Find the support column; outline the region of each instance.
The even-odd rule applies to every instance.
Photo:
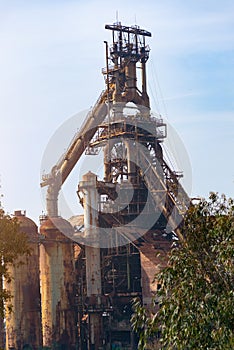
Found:
[[[134,183],[136,182],[136,162],[137,164],[136,155],[136,151],[137,153],[135,146],[134,148],[131,140],[129,143],[128,139],[126,142],[125,140],[125,145],[127,152],[127,160],[128,174],[128,178],[129,182]]]

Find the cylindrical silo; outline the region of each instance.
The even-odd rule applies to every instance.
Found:
[[[67,221],[60,217],[50,218],[46,217],[41,222],[40,232],[43,237],[40,247],[40,265],[41,287],[42,332],[43,338],[43,346],[51,348],[53,346],[63,349],[75,349],[77,341],[77,314],[75,306],[75,278],[73,244],[72,240],[68,238],[73,232],[73,228]]]
[[[39,243],[37,225],[30,219],[25,216],[25,212],[15,211],[15,217],[17,217],[20,227],[20,232],[27,234],[31,251],[31,255],[20,259],[23,263],[18,266],[12,265],[9,266],[9,272],[12,278],[10,282],[5,284],[5,288],[9,290],[13,298],[9,301],[7,306],[12,305],[12,312],[8,312],[6,307],[6,349],[15,349],[20,350],[27,345],[34,349],[38,349],[41,345],[41,324],[40,301],[39,263]]]

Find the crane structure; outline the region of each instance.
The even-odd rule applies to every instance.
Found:
[[[180,174],[172,170],[165,159],[162,144],[167,135],[165,121],[159,116],[155,117],[150,110],[150,99],[147,92],[146,64],[149,58],[150,49],[145,39],[151,37],[151,33],[136,26],[125,26],[118,22],[111,25],[106,25],[105,29],[112,31],[112,43],[106,42],[106,66],[102,71],[105,78],[106,87],[89,113],[63,156],[47,175],[43,175],[41,186],[47,186],[47,215],[51,219],[58,217],[58,195],[62,186],[83,154],[97,154],[97,150],[103,149],[103,179],[98,179],[96,175],[90,172],[84,175],[78,186],[78,197],[84,209],[84,230],[77,230],[76,235],[79,239],[81,251],[75,262],[78,302],[79,345],[81,350],[115,349],[137,349],[137,336],[132,333],[130,323],[132,297],[139,296],[145,305],[150,305],[152,296],[159,287],[153,278],[159,267],[166,266],[167,254],[175,237],[182,239],[180,226],[184,216],[190,205],[190,199],[180,183]],[[159,250],[163,258],[163,262],[155,255]]]

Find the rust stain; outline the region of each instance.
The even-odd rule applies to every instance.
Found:
[[[48,219],[41,224],[40,231],[45,238],[40,247],[40,262],[41,284],[41,298],[42,320],[43,346],[51,347],[55,343],[67,349],[75,349],[77,341],[75,302],[74,284],[75,280],[74,269],[74,258],[73,243],[69,238],[59,231],[57,227],[68,230],[73,231],[72,226],[65,220],[58,217],[52,221]]]
[[[40,294],[39,267],[39,258],[38,237],[37,226],[32,220],[26,217],[24,213],[17,211],[15,214],[20,224],[20,230],[28,235],[30,243],[31,255],[23,259],[23,263],[18,266],[13,265],[9,266],[9,271],[12,277],[11,281],[9,283],[5,283],[5,288],[9,290],[12,296],[11,301],[6,305],[8,306],[13,305],[13,313],[8,312],[8,307],[6,307],[6,349],[10,348],[21,349],[26,344],[30,344],[34,350],[40,346],[42,342],[41,331]]]

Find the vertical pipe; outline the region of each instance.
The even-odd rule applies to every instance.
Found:
[[[146,74],[146,65],[143,57],[141,64],[142,72],[142,97],[144,106],[148,107],[149,108],[150,108],[150,104],[149,97],[147,93],[147,89]]]
[[[135,89],[136,91],[136,83],[137,79],[136,74],[136,62],[132,61],[131,61],[127,63],[125,67],[126,83],[126,88],[127,90],[130,89],[129,92],[130,93],[134,94],[137,93],[133,90]]]
[[[134,148],[130,141],[125,141],[125,145],[127,152],[127,162],[128,174],[128,178],[129,182],[134,183],[135,183],[136,179],[136,148]]]
[[[146,89],[146,67],[144,59],[143,59],[141,63],[142,73],[142,94],[146,93],[147,92]]]
[[[98,225],[98,195],[96,186],[97,178],[95,174],[89,172],[84,175],[79,185],[79,190],[83,191],[84,197],[83,203],[84,207],[84,225],[85,231],[84,236],[88,245],[85,246],[86,266],[86,283],[88,303],[89,323],[89,350],[98,349],[101,345],[100,335],[102,334],[102,319],[100,311],[100,297],[102,292],[101,287],[101,272],[100,251]]]
[[[48,186],[46,198],[47,214],[50,217],[54,217],[58,216],[58,199],[59,189],[53,184]]]
[[[108,54],[108,43],[109,42],[105,41],[104,42],[106,46],[106,62],[107,80],[107,103],[108,121],[108,137],[107,144],[105,148],[104,160],[105,168],[105,174],[104,174],[107,179],[109,179],[110,173],[110,151],[111,153],[110,146],[110,96],[109,77],[109,73]]]
[[[130,268],[129,259],[129,255],[127,255],[127,288],[129,291],[131,287],[131,283]]]
[[[109,156],[109,143],[107,143],[107,144],[104,148],[104,181],[106,182],[110,182],[111,178],[111,166]]]
[[[104,148],[104,181],[109,182],[111,181],[111,151],[114,145],[115,141],[116,140],[109,140],[105,147]]]

